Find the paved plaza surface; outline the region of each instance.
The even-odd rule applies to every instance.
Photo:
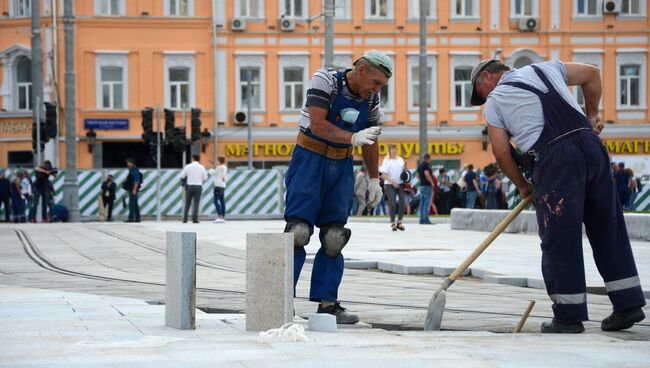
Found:
[[[591,366],[650,366],[650,321],[646,321],[625,332],[607,333],[600,330],[600,322],[611,310],[585,239],[585,254],[590,318],[584,334],[564,336],[538,334],[539,324],[551,317],[550,301],[541,286],[539,239],[534,235],[502,234],[473,265],[471,274],[450,287],[440,332],[421,332],[430,295],[443,278],[430,273],[456,267],[488,234],[481,232],[450,230],[449,224],[423,225],[408,223],[406,232],[391,232],[388,223],[354,220],[349,225],[354,235],[344,250],[348,266],[371,269],[346,269],[339,296],[344,306],[359,314],[364,324],[332,333],[306,332],[308,342],[257,342],[257,333],[244,332],[245,286],[245,234],[251,232],[281,232],[283,221],[230,221],[224,224],[167,222],[0,225],[0,366],[112,367],[117,366],[192,366],[247,367],[270,366],[308,367],[315,366],[429,366]],[[177,331],[164,326],[165,240],[165,231],[188,231],[197,232],[197,307],[197,331]],[[297,321],[315,311],[315,304],[307,301],[311,267],[307,263],[299,282],[295,304]],[[632,241],[642,284],[650,290],[650,242]],[[537,303],[521,334],[511,334],[530,299]],[[311,257],[318,248],[317,233],[307,248]]]

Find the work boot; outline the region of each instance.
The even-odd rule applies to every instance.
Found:
[[[580,333],[585,331],[583,324],[580,322],[566,323],[560,322],[554,319],[550,322],[544,322],[541,324],[540,333]]]
[[[641,307],[638,307],[618,312],[614,311],[611,315],[605,318],[601,323],[601,329],[604,331],[617,331],[630,328],[636,323],[641,321],[646,317]]]
[[[357,315],[346,312],[346,308],[341,307],[339,302],[335,302],[334,304],[327,307],[322,307],[320,303],[317,310],[317,313],[325,313],[333,315],[336,317],[337,324],[354,324],[359,322],[359,318]]]

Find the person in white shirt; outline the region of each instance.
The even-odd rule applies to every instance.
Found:
[[[21,194],[23,195],[25,204],[25,208],[28,209],[31,207],[32,184],[30,179],[26,170],[23,170],[22,173],[23,177],[21,181]]]
[[[225,157],[221,156],[217,158],[219,165],[209,170],[209,174],[213,176],[214,184],[214,203],[216,208],[217,216],[214,222],[217,223],[221,223],[226,222],[224,218],[226,209],[225,204],[225,196],[224,198],[227,176],[227,167],[225,163]]]
[[[200,156],[196,154],[192,156],[193,161],[184,167],[181,173],[181,178],[186,180],[186,192],[185,205],[183,217],[183,223],[187,222],[190,203],[192,202],[193,208],[192,219],[194,223],[198,223],[198,214],[199,204],[202,192],[202,183],[207,180],[207,173],[205,167],[199,163]]]
[[[391,225],[393,231],[400,230],[406,230],[402,223],[405,206],[405,200],[406,196],[403,183],[401,176],[405,168],[405,163],[403,159],[397,155],[397,146],[393,144],[389,146],[388,155],[385,157],[379,171],[384,174],[385,181],[384,188],[389,201]],[[397,211],[397,221],[394,220]]]

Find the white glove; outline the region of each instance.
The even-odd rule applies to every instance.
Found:
[[[383,192],[378,178],[372,178],[369,180],[368,191],[368,206],[371,208],[375,208],[380,202],[383,195]]]
[[[381,132],[381,127],[377,126],[372,126],[374,127],[367,128],[358,132],[353,134],[351,140],[351,144],[354,146],[370,145],[374,144]]]

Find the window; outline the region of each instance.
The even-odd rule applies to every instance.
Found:
[[[351,19],[351,1],[353,0],[335,0],[334,3],[335,12],[334,16],[335,20],[338,19],[343,19],[347,20]]]
[[[622,0],[621,6],[621,10],[619,14],[622,16],[639,16],[645,14],[645,10],[641,7],[645,7],[645,3],[640,0]]]
[[[95,0],[95,15],[124,15],[124,0]]]
[[[283,73],[284,89],[283,108],[287,110],[297,110],[302,107],[303,93],[303,76],[304,70],[300,67],[291,67],[287,68],[284,68]]]
[[[128,108],[128,70],[127,51],[122,51],[118,52],[112,51],[108,52],[100,51],[96,51],[96,107],[99,109],[124,109]]]
[[[640,75],[640,66],[629,64],[620,66],[620,106],[625,107],[634,107],[640,105],[639,101],[640,89],[639,79]]]
[[[195,65],[194,54],[190,52],[182,51],[180,52],[164,52],[165,57],[164,62],[164,90],[165,106],[171,109],[178,110],[190,107],[195,105]]]
[[[14,13],[13,11],[14,16],[19,17],[27,17],[31,16],[31,0],[12,0],[10,1],[14,1]]]
[[[419,19],[420,15],[420,0],[409,0],[408,13],[408,19]],[[426,14],[427,19],[435,19],[436,9],[436,0],[427,0],[426,5],[428,6],[424,10]]]
[[[647,56],[645,52],[640,52],[636,49],[619,49],[617,52],[617,86],[617,109],[646,109],[646,93],[647,87],[646,82],[646,60]]]
[[[511,0],[511,17],[518,18],[529,17],[538,15],[538,4],[537,0]]]
[[[387,17],[388,13],[387,2],[389,0],[369,0],[370,4],[370,17]]]
[[[32,109],[32,90],[31,67],[31,60],[26,57],[21,57],[16,64],[16,81],[18,100],[17,110],[28,111]]]
[[[526,56],[522,56],[518,58],[517,58],[513,65],[515,69],[518,69],[530,64],[533,64],[533,60],[530,57]]]
[[[471,108],[470,99],[472,91],[471,78],[471,67],[458,67],[454,69],[454,81],[453,79],[454,93],[453,97],[454,103],[455,108]]]
[[[281,7],[280,10],[280,14],[286,17],[297,18],[301,18],[305,17],[307,13],[307,8],[306,10],[307,5],[305,0],[282,0],[279,2]]]
[[[265,58],[263,53],[253,52],[243,52],[239,53],[235,52],[235,85],[236,86],[235,92],[236,110],[245,110],[247,106],[246,94],[248,89],[247,86],[247,79],[250,72],[251,80],[251,105],[253,110],[261,111],[265,109]],[[283,78],[283,73],[280,73],[280,78]]]
[[[420,84],[419,71],[419,56],[416,54],[412,54],[408,56],[408,80],[409,86],[408,101],[409,111],[418,111],[420,104],[420,93],[419,88]],[[427,106],[430,110],[435,111],[437,108],[437,83],[436,79],[437,73],[437,63],[435,55],[428,55],[427,60],[427,93],[426,100],[428,101]]]
[[[164,0],[164,15],[169,16],[192,16],[194,12],[193,5],[193,0]]]
[[[263,0],[239,0],[235,2],[235,11],[238,16],[246,18],[263,18]]]
[[[394,106],[394,78],[390,78],[387,84],[383,86],[380,92],[380,109],[383,111],[394,111],[395,107]],[[390,56],[393,61],[393,66],[395,62],[394,56]]]
[[[575,0],[575,7],[574,11],[577,16],[600,16],[602,13],[602,0]]]
[[[452,0],[452,18],[474,18],[478,17],[478,13],[479,9],[478,10],[479,3],[478,5],[478,0]]]
[[[588,50],[574,50],[575,55],[574,56],[573,61],[593,65],[597,67],[602,71],[602,51]],[[574,95],[579,106],[585,111],[585,104],[584,95],[581,86],[574,86],[573,89]],[[601,99],[599,108],[602,108],[602,101]]]

